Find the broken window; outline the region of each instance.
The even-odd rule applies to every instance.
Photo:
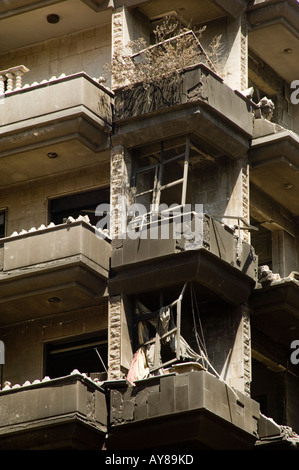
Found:
[[[135,347],[136,351],[127,378],[131,383],[135,380],[162,373],[174,364],[186,362],[196,363],[198,367],[215,371],[209,362],[195,291],[194,286],[186,283],[182,286],[173,286],[170,291],[154,292],[139,294],[135,300]]]
[[[88,376],[97,377],[101,380],[107,379],[107,367],[108,347],[107,332],[104,332],[95,337],[91,337],[84,339],[50,343],[45,346],[45,374],[51,378],[62,377],[68,375],[75,369],[82,373],[86,373]]]
[[[101,204],[110,204],[110,191],[108,187],[95,190],[56,198],[49,201],[49,211],[50,221],[56,224],[63,224],[68,217],[72,217],[76,219],[80,216],[88,216],[91,224],[96,226],[101,217],[95,215],[97,206]]]
[[[6,235],[6,211],[4,210],[0,210],[0,238],[4,238]]]
[[[152,210],[157,211],[161,204],[165,204],[169,206],[173,204],[180,206],[184,205],[188,202],[187,197],[187,190],[190,150],[190,140],[188,136],[187,138],[160,142],[150,146],[135,149],[133,164],[133,172],[131,185],[135,188],[135,202],[144,205],[149,213]]]

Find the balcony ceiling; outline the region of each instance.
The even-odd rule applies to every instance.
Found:
[[[186,0],[183,2],[180,0],[158,0],[138,2],[130,1],[126,2],[116,0],[115,4],[137,4],[139,10],[151,20],[157,19],[171,12],[175,12],[179,17],[186,21],[186,25],[195,24],[206,22],[229,15],[230,16],[236,16],[244,10],[247,2],[244,0],[222,1],[224,0]]]
[[[299,3],[295,0],[273,0],[259,3],[248,10],[249,29],[249,46],[252,51],[263,59],[268,64],[285,80],[290,83],[298,78],[299,48]]]
[[[29,9],[31,6],[27,6],[28,11],[24,11],[24,8],[14,9],[7,11],[0,10],[1,27],[0,32],[0,53],[22,47],[27,46],[78,31],[105,24],[111,22],[111,9],[104,9],[100,11],[94,11],[91,7],[79,0],[55,0],[57,1],[39,2],[33,2],[42,6]],[[46,21],[49,14],[56,14],[61,18],[58,24],[51,24]],[[18,2],[18,4],[25,4],[29,2]]]
[[[299,147],[299,139],[298,134],[285,130],[269,135],[263,136],[253,139],[252,146],[248,154],[251,167],[250,177],[251,181],[276,201],[286,208],[295,216],[299,215],[298,193],[299,183],[298,151]]]

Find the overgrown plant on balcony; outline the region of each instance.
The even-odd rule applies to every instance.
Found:
[[[113,88],[131,88],[137,83],[142,84],[143,89],[147,89],[154,85],[159,85],[166,79],[170,82],[176,83],[180,80],[181,72],[188,67],[195,65],[199,63],[203,63],[213,70],[217,74],[221,75],[224,61],[221,40],[221,35],[214,37],[209,46],[206,52],[199,41],[206,29],[205,26],[194,30],[182,26],[176,18],[168,17],[153,31],[154,40],[154,44],[148,47],[144,38],[129,42],[125,48],[121,47],[117,48],[110,64],[106,65],[113,78]]]

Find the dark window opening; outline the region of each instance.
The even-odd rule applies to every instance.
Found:
[[[258,228],[258,231],[251,231],[251,243],[254,248],[256,253],[258,257],[259,266],[267,265],[271,271],[272,267],[272,233],[260,223],[253,219],[251,223],[254,226]]]
[[[4,210],[0,210],[0,238],[4,238],[6,235],[6,211]]]
[[[107,334],[106,332],[96,337],[93,337],[82,340],[63,342],[50,343],[45,346],[45,375],[50,377],[51,379],[68,375],[74,370],[76,369],[81,373],[85,373],[89,376],[95,377],[96,376],[101,380],[107,380],[108,345]]]
[[[103,188],[87,192],[70,195],[50,200],[49,205],[49,212],[50,222],[54,222],[56,225],[64,223],[68,217],[72,217],[76,219],[80,216],[88,216],[91,224],[95,226],[102,217],[95,215],[96,208],[102,204],[110,204],[110,188]]]

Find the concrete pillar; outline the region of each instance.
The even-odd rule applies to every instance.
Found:
[[[228,55],[224,69],[225,82],[232,88],[241,91],[247,89],[248,85],[248,46],[247,35],[248,35],[246,18],[241,16],[235,20],[229,20],[227,26]]]
[[[133,356],[131,322],[133,312],[129,301],[125,295],[121,294],[109,298],[108,345],[108,375],[110,380],[124,378],[129,370]]]

